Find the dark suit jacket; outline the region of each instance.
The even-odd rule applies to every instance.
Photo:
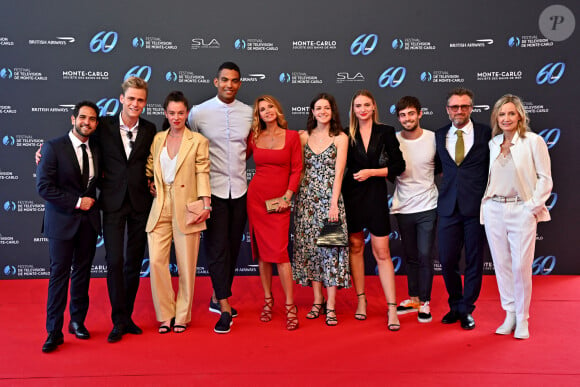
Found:
[[[64,240],[72,239],[79,227],[82,215],[87,214],[94,229],[99,235],[101,228],[99,208],[97,203],[86,212],[75,208],[80,197],[89,197],[96,198],[96,188],[100,174],[99,163],[100,157],[98,145],[95,141],[88,141],[93,159],[95,177],[89,184],[88,188],[82,187],[82,173],[71,140],[67,135],[49,141],[44,144],[42,150],[42,157],[37,169],[37,190],[41,197],[46,200],[43,230],[46,237]]]
[[[488,126],[474,122],[474,143],[464,160],[458,167],[445,147],[447,133],[451,127],[451,123],[436,132],[436,142],[437,156],[441,164],[443,175],[441,184],[439,188],[438,209],[439,215],[446,216],[452,215],[457,204],[460,214],[464,216],[479,216],[481,201],[485,191],[488,177],[489,155],[488,143],[491,138],[491,130]]]
[[[138,131],[130,157],[127,159],[121,138],[119,116],[105,117],[100,120],[99,125],[94,135],[102,151],[101,165],[103,173],[100,187],[101,191],[100,198],[101,209],[105,212],[112,212],[117,210],[121,207],[126,196],[128,193],[133,209],[140,212],[149,212],[152,200],[145,175],[145,170],[152,142],[156,132],[156,128],[154,124],[142,118],[139,119]]]

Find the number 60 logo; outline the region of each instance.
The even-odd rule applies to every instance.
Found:
[[[555,256],[540,256],[535,259],[532,266],[533,275],[547,275],[551,273],[555,267],[556,263],[556,259]]]

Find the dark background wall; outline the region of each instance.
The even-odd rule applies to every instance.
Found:
[[[535,274],[580,274],[575,244],[578,219],[578,202],[572,198],[578,187],[579,159],[578,80],[579,39],[575,27],[579,9],[577,0],[554,1],[440,1],[388,2],[380,0],[358,1],[295,1],[286,3],[258,1],[195,2],[180,0],[165,3],[149,0],[125,2],[107,0],[88,2],[59,1],[4,2],[0,16],[0,234],[0,279],[46,277],[48,273],[47,241],[40,232],[44,204],[35,189],[34,152],[43,141],[65,133],[70,126],[71,107],[82,98],[97,101],[103,114],[119,114],[120,84],[129,73],[148,78],[151,89],[144,117],[160,125],[164,114],[161,105],[168,91],[182,90],[194,105],[216,94],[212,83],[218,64],[230,59],[241,66],[243,82],[238,98],[250,105],[261,94],[272,94],[282,102],[291,129],[304,129],[309,101],[321,90],[335,94],[346,125],[351,94],[362,87],[371,90],[377,98],[382,122],[399,126],[390,108],[403,95],[416,95],[424,105],[422,126],[433,131],[449,122],[444,109],[446,92],[456,86],[469,87],[476,93],[473,120],[488,123],[492,105],[500,96],[508,92],[521,96],[530,115],[532,129],[544,136],[548,144],[553,165],[554,192],[549,201],[553,221],[538,227]],[[257,274],[245,236],[239,263],[240,274]],[[392,254],[399,273],[404,272],[400,239],[393,217]],[[94,262],[93,275],[104,276],[106,270],[102,245]],[[367,271],[373,274],[375,265],[369,251],[367,255]],[[203,248],[198,273],[206,274]],[[494,270],[487,253],[486,274]],[[254,173],[252,163],[248,164],[248,178]],[[147,275],[148,265],[144,260],[143,275]]]

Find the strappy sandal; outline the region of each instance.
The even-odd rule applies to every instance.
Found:
[[[174,325],[175,319],[176,318],[171,318],[173,319],[169,320],[169,325],[165,325],[166,323],[164,322],[159,326],[158,331],[159,334],[166,334],[170,332]]]
[[[270,322],[272,319],[273,308],[274,300],[272,296],[270,297],[266,297],[264,298],[265,302],[263,309],[260,316],[260,321],[265,322]]]
[[[297,316],[297,306],[294,304],[285,304],[286,312],[286,326],[287,330],[291,331],[297,329],[299,324]],[[292,313],[295,316],[291,316]]]
[[[393,307],[395,308],[395,312],[394,315],[397,316],[396,310],[397,306],[397,304],[395,303],[387,303],[388,307],[387,316],[388,330],[391,331],[399,331],[401,326],[400,323],[388,323],[390,315],[390,308]]]
[[[185,324],[175,324],[173,327],[173,332],[176,333],[182,333],[186,331],[187,327]]]
[[[309,319],[316,319],[318,318],[320,314],[324,314],[327,312],[326,307],[326,301],[322,300],[324,301],[321,303],[313,303],[311,310],[307,313],[306,318]]]
[[[354,316],[356,320],[363,321],[367,319],[367,317],[366,313],[355,313]],[[365,308],[366,310],[367,301],[366,297],[364,292],[356,295],[359,299],[359,303],[360,302],[360,298],[361,296],[364,297]]]
[[[325,322],[327,326],[335,326],[339,323],[338,322],[336,315],[336,311],[333,309],[327,309],[326,312],[326,318]],[[334,314],[334,317],[329,315],[332,314],[330,313]]]

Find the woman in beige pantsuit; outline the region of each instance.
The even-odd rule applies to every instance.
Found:
[[[169,94],[164,102],[165,115],[169,123],[169,129],[157,134],[153,141],[146,169],[146,174],[150,180],[151,190],[155,196],[146,227],[150,257],[150,271],[152,295],[157,319],[160,323],[159,333],[169,333],[172,328],[175,333],[183,332],[190,321],[200,237],[200,232],[206,228],[205,221],[209,216],[211,211],[209,173],[210,168],[208,139],[199,134],[191,131],[185,127],[189,106],[187,100],[181,92],[175,91]],[[172,240],[175,246],[176,258],[179,275],[179,289],[175,298],[169,266],[171,244]],[[203,206],[188,225],[186,219],[186,206],[200,199],[203,199]]]

